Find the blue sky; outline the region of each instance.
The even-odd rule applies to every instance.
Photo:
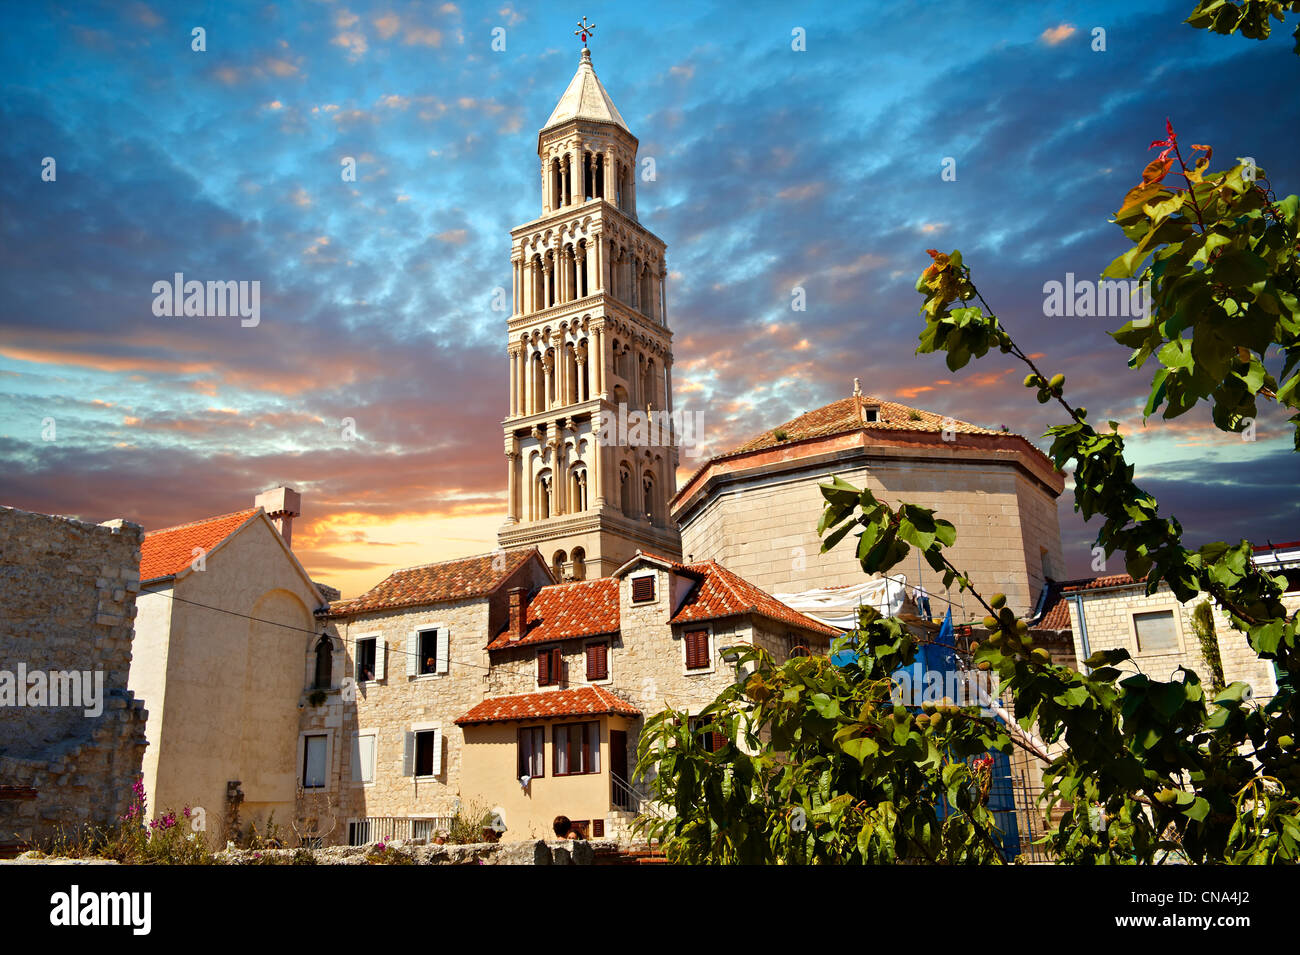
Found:
[[[1092,414],[1125,422],[1142,479],[1197,538],[1300,539],[1294,464],[1284,414],[1262,413],[1252,445],[1214,432],[1200,411],[1175,422],[1140,421],[1147,374],[1125,368],[1126,352],[1105,334],[1123,320],[1044,317],[1042,284],[1096,275],[1126,244],[1108,218],[1150,157],[1146,147],[1171,117],[1183,141],[1214,144],[1219,157],[1254,155],[1283,196],[1300,182],[1300,62],[1285,31],[1264,43],[1205,34],[1181,23],[1193,3],[588,4],[309,2],[8,4],[0,15],[5,68],[0,191],[0,502],[98,520],[122,515],[153,528],[244,507],[259,488],[285,481],[304,491],[307,510],[294,544],[316,575],[355,593],[393,567],[490,548],[505,505],[499,425],[506,403],[504,316],[490,308],[492,289],[509,283],[509,230],[540,213],[536,134],[578,65],[577,15],[594,20],[593,65],[657,171],[637,188],[641,222],[667,241],[677,406],[705,412],[707,448],[715,452],[850,391],[856,375],[870,393],[1037,438],[1055,419],[1019,385],[1024,371],[995,356],[950,375],[939,356],[913,356],[920,321],[913,283],[931,248],[961,249],[980,287],[1014,333]],[[261,281],[261,323],[153,316],[151,285],[173,276]],[[1071,571],[1086,574],[1091,533],[1071,514],[1067,496],[1060,512]],[[357,159],[357,182],[342,181],[341,158]],[[792,287],[806,289],[807,311],[790,310]],[[56,181],[40,179],[44,157],[56,159]],[[944,157],[956,159],[956,181],[940,178]],[[191,49],[193,27],[205,29],[206,51]],[[806,51],[791,50],[793,29],[806,30]],[[1092,50],[1094,27],[1105,29],[1106,50]],[[345,418],[355,419],[359,441],[343,437]],[[504,29],[505,51],[492,50],[493,30]]]

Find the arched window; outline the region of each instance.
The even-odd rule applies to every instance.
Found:
[[[535,518],[540,520],[549,518],[551,514],[551,475],[549,471],[542,471],[538,477],[535,491],[536,495]]]
[[[625,466],[620,468],[620,508],[622,513],[628,517],[634,517],[632,498],[632,484],[630,471]]]
[[[645,519],[654,524],[656,519],[655,506],[654,479],[650,472],[646,472],[643,477],[642,481],[643,513]]]
[[[330,638],[323,634],[315,646],[315,660],[314,689],[329,689],[332,685],[332,658],[333,650]]]
[[[572,575],[575,580],[582,580],[586,579],[585,570],[585,550],[579,546],[573,549],[572,558]]]
[[[559,550],[554,554],[552,562],[552,568],[554,575],[557,580],[564,580],[564,570],[567,560],[567,556],[564,550]]]
[[[568,395],[569,403],[574,403],[582,400],[579,388],[577,354],[574,345],[570,342],[565,349],[565,371],[568,382]]]
[[[570,509],[573,513],[586,510],[588,506],[587,499],[587,476],[585,467],[574,467],[570,473],[569,496]]]
[[[546,409],[545,395],[544,391],[545,379],[543,360],[539,353],[534,353],[531,360],[532,407],[529,409],[530,413],[537,413]]]
[[[628,394],[626,389],[621,385],[614,386],[614,402],[616,406],[626,406],[628,403]]]

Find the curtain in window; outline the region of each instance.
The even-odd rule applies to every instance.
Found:
[[[555,734],[556,774],[561,775],[569,773],[569,727],[556,727]]]

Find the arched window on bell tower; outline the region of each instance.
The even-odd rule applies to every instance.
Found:
[[[620,469],[620,509],[624,516],[631,518],[635,517],[633,506],[632,474],[625,464]]]
[[[564,581],[564,571],[567,560],[567,556],[564,550],[559,550],[553,555],[552,564],[552,568],[554,575],[558,581]]]
[[[585,550],[581,547],[574,547],[572,554],[572,575],[574,580],[586,580],[585,557]]]
[[[654,478],[650,471],[646,471],[643,476],[642,483],[642,512],[644,519],[653,524],[657,523],[657,512],[655,496],[655,485]]]
[[[587,475],[585,466],[575,466],[570,473],[569,498],[571,510],[576,512],[586,510],[588,506],[587,499]]]
[[[535,490],[534,520],[547,520],[551,515],[551,501],[552,479],[550,470],[544,470],[537,475]]]

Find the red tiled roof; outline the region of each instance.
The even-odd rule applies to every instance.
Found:
[[[575,637],[616,633],[619,629],[619,581],[615,578],[598,578],[590,580],[544,586],[529,602],[526,610],[525,633],[519,640],[511,641],[508,630],[489,643],[489,650],[560,640]]]
[[[727,453],[739,454],[815,437],[822,437],[865,428],[876,430],[897,430],[941,433],[944,429],[945,416],[871,396],[853,395],[808,412],[759,434]],[[1004,432],[949,418],[948,429],[960,433],[999,435]],[[877,421],[867,421],[865,411],[872,408],[877,409]],[[785,440],[777,440],[776,431],[785,432]]]
[[[1062,581],[1049,581],[1043,616],[1032,625],[1035,629],[1054,630],[1066,630],[1072,627],[1069,606],[1068,594],[1083,591],[1138,584],[1128,573]]]
[[[1014,438],[1024,442],[1026,450],[1046,464],[1051,471],[1056,470],[1045,454],[1024,437],[1013,432],[987,428],[946,416],[868,395],[852,395],[802,414],[791,420],[760,433],[738,446],[704,461],[685,482],[681,482],[673,500],[675,504],[698,477],[714,463],[748,455],[754,452],[857,431],[943,435],[945,429],[956,433]],[[866,421],[866,409],[876,409],[876,421]],[[777,439],[777,432],[783,432],[783,439]]]
[[[520,549],[434,563],[397,571],[361,596],[331,603],[328,617],[340,617],[361,613],[462,600],[492,593],[535,553],[536,549]]]
[[[261,508],[252,508],[146,533],[141,546],[140,578],[142,582],[173,576],[185,570],[195,559],[194,549],[199,548],[206,553],[212,550],[256,515]]]
[[[1051,581],[1048,586],[1048,591],[1045,601],[1045,608],[1042,617],[1032,625],[1035,629],[1058,630],[1066,630],[1072,627],[1068,600],[1063,592],[1064,582]]]
[[[506,721],[612,714],[638,718],[642,712],[632,704],[597,686],[586,686],[574,689],[540,692],[487,699],[473,707],[465,714],[454,721],[458,726]]]
[[[703,621],[741,614],[754,613],[773,620],[831,636],[839,636],[842,631],[819,622],[795,610],[713,561],[683,565],[685,570],[700,574],[704,579],[690,594],[671,620],[673,624]]]
[[[1067,593],[1072,592],[1103,589],[1113,587],[1132,585],[1142,581],[1135,581],[1128,573],[1109,575],[1062,582],[1061,586],[1063,591]]]

